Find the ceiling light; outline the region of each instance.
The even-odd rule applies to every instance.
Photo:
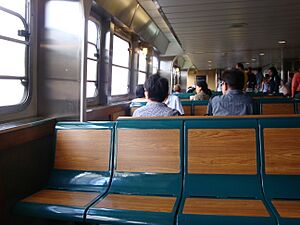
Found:
[[[248,63],[247,61],[246,65],[250,65],[249,61]]]
[[[261,56],[262,56],[266,55],[262,52],[258,54]]]
[[[253,58],[250,60],[255,61],[256,61],[256,58]]]
[[[278,41],[278,44],[286,44],[286,41],[285,40],[282,40]]]
[[[210,61],[209,59],[208,63],[212,63],[211,59]]]
[[[248,25],[249,24],[241,22],[239,23],[233,23],[229,25],[229,28],[242,28]]]

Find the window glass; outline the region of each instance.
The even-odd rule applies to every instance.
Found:
[[[21,40],[25,40],[25,37],[19,36],[18,35],[18,30],[24,30],[24,25],[19,17],[17,17],[4,11],[0,11],[0,35],[1,35],[12,38]]]
[[[113,43],[113,64],[125,67],[128,67],[129,65],[129,43],[126,41],[116,36],[114,36]]]
[[[141,52],[139,54],[139,71],[141,71],[146,72],[147,70],[146,56]]]
[[[138,84],[144,84],[146,79],[146,73],[140,72],[138,74]]]
[[[98,92],[97,91],[96,83],[94,82],[87,82],[86,92],[86,96],[87,98],[91,98],[97,96]]]
[[[98,68],[98,60],[97,55],[99,50],[98,50],[97,46],[100,46],[98,45],[99,35],[99,25],[94,22],[90,20],[88,22],[88,41],[87,48],[88,46],[87,53],[87,73],[86,94],[86,98],[90,98],[94,97],[98,95],[97,85],[98,79],[98,72],[97,74]]]
[[[112,69],[112,82],[111,95],[123,95],[128,93],[129,72],[129,69],[126,69],[121,67],[113,66]]]
[[[158,69],[159,65],[158,58],[154,56],[153,57],[153,74],[157,73],[159,68]]]
[[[0,6],[2,6],[3,7],[11,10],[18,13],[25,18],[25,14],[26,2],[25,0],[0,0]]]
[[[87,63],[87,72],[88,70],[87,76],[87,80],[90,81],[96,81],[97,79],[97,61],[92,60],[88,60]]]
[[[114,36],[113,43],[113,62],[112,71],[111,94],[112,96],[117,95],[123,95],[128,93],[129,75],[129,43],[126,41],[116,36]]]
[[[95,59],[96,61],[97,57],[94,55],[97,54],[97,50],[96,45],[95,45],[88,43],[88,52],[87,57],[91,59]]]
[[[0,39],[0,50],[1,48],[0,55],[0,60],[1,64],[0,69],[0,75],[9,76],[13,76],[24,77],[25,75],[25,52],[26,46],[27,45],[14,42],[3,40]]]
[[[29,46],[29,39],[18,35],[18,31],[21,30],[28,31],[29,24],[25,24],[26,20],[25,16],[27,0],[0,0],[0,6],[5,8],[4,10],[0,8],[0,107],[16,105],[27,99],[26,97],[29,93],[27,87],[28,83],[27,64],[29,62],[27,53]],[[5,9],[10,10],[8,13]]]
[[[1,79],[0,82],[0,107],[3,106],[15,105],[21,102],[22,102],[25,92],[25,88],[21,81],[22,80],[14,80]]]
[[[90,42],[94,44],[98,43],[97,42],[98,36],[98,31],[97,26],[94,22],[89,20],[88,23],[88,42]]]

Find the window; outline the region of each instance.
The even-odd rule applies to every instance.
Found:
[[[146,80],[147,64],[147,52],[145,51],[140,51],[139,54],[139,65],[138,80],[138,84],[144,84],[145,80]]]
[[[129,47],[130,47],[128,42],[114,35],[113,40],[113,51],[112,72],[111,93],[112,96],[121,95],[123,95],[128,93],[129,78],[129,60],[130,56],[129,51]]]
[[[157,57],[153,56],[153,74],[157,73],[159,69],[159,62]]]
[[[86,98],[90,98],[94,97],[98,95],[98,88],[97,90],[98,84],[98,79],[97,73],[98,69],[99,49],[98,50],[99,42],[99,25],[94,22],[90,20],[88,22],[88,39],[87,60],[87,75],[86,94]]]
[[[28,10],[28,0],[0,0],[0,60],[1,64],[0,69],[0,107],[17,105],[25,102],[29,94],[28,89],[29,80],[28,82],[29,48],[29,37]]]

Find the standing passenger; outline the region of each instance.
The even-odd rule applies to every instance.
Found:
[[[148,104],[147,102],[146,106],[141,107],[134,111],[133,116],[134,117],[145,117],[166,116],[177,116],[180,114],[177,110],[169,108],[163,101],[165,101],[168,96],[168,89],[169,91],[168,80],[164,78],[157,74],[154,74],[149,77],[146,81],[144,85],[146,99],[148,99]]]
[[[280,81],[280,77],[279,77],[277,69],[274,66],[269,68],[268,73],[270,77],[270,82],[269,80],[270,88],[270,93],[274,93],[278,94],[279,92]]]
[[[243,63],[239,62],[240,63],[237,63],[235,67],[236,69],[241,71],[243,73],[244,81],[243,88],[244,89],[241,89],[245,91],[247,87],[248,77],[246,72],[245,71]]]
[[[211,103],[212,109],[212,114],[215,116],[238,115],[246,115],[253,114],[253,105],[251,97],[246,94],[242,91],[244,84],[244,77],[242,71],[236,70],[228,70],[223,73],[222,79],[223,81],[222,89],[223,95],[221,96],[216,96],[212,99]]]

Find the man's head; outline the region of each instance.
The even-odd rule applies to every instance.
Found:
[[[144,85],[145,90],[146,98],[150,99],[151,101],[162,102],[167,98],[168,94],[169,87],[168,85],[168,81],[167,79],[162,77],[158,74],[153,74],[155,75],[151,75],[146,81]]]
[[[243,90],[244,84],[244,75],[242,71],[235,69],[231,69],[233,70],[227,70],[223,73],[222,78],[223,83],[222,87],[222,91],[224,95],[228,90]]]

